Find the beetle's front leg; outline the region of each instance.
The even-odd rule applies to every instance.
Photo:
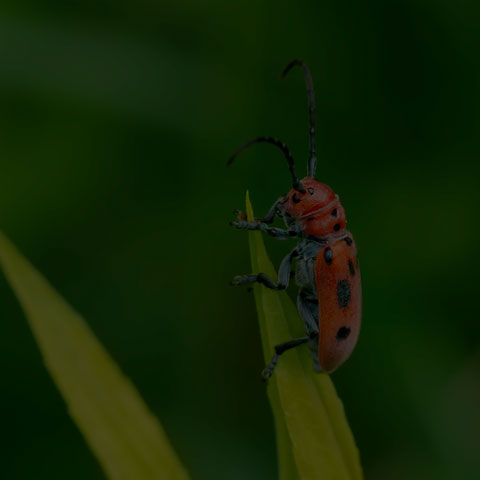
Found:
[[[237,286],[258,282],[273,290],[282,290],[288,287],[290,276],[291,266],[294,258],[298,256],[298,253],[295,247],[282,261],[279,268],[277,284],[266,275],[262,273],[246,275],[235,276],[230,285]]]
[[[270,224],[273,223],[273,222],[278,211],[279,205],[285,201],[285,196],[280,196],[274,203],[267,213],[261,220],[262,223]]]
[[[260,219],[256,219],[252,222],[247,222],[253,224],[258,224],[262,223],[269,224],[273,223],[278,210],[279,205],[284,202],[285,198],[286,197],[282,196],[277,199],[264,217]],[[242,221],[246,221],[246,213],[238,209],[233,212],[237,215],[237,220]],[[236,225],[237,222],[231,222],[231,224]],[[239,228],[247,228],[245,227],[236,227]],[[254,229],[253,227],[248,229]]]
[[[274,227],[271,227],[265,223],[258,221],[250,221],[238,220],[230,223],[238,229],[253,230],[259,230],[275,238],[283,240],[288,239],[294,237],[298,235],[296,231],[292,230],[287,230]]]

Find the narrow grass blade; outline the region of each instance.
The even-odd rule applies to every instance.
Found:
[[[83,320],[59,295],[42,276],[17,250],[0,231],[0,263],[23,308],[48,369],[67,404],[70,414],[102,466],[108,478],[116,480],[187,480],[188,476],[175,454],[160,424],[147,407],[131,382],[126,378]]]
[[[314,373],[308,348],[299,347],[283,355],[268,385],[268,393],[274,414],[277,433],[280,475],[282,480],[361,480],[363,476],[357,448],[344,413],[343,406],[328,375]],[[254,288],[265,360],[266,364],[270,361],[275,345],[299,336],[304,336],[302,322],[293,303],[285,292],[278,292],[268,289],[262,285],[256,284]],[[249,239],[253,273],[262,272],[273,278],[278,277],[265,249],[261,231],[249,231]],[[247,217],[251,221],[254,216],[247,192]]]

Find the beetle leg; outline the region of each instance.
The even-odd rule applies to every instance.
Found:
[[[275,290],[282,290],[288,287],[292,262],[294,258],[298,255],[296,248],[282,260],[279,268],[278,277],[278,283],[276,283],[266,275],[263,273],[247,275],[241,275],[234,277],[231,283],[232,286],[238,286],[257,282],[263,284],[268,288]]]
[[[264,217],[261,220],[263,223],[270,224],[274,221],[275,216],[277,213],[278,207],[281,203],[285,201],[285,196],[280,196],[275,202]]]
[[[283,240],[298,236],[297,232],[290,230],[286,230],[274,227],[270,227],[265,223],[258,220],[252,221],[237,220],[237,221],[230,222],[230,225],[234,226],[238,229],[255,230],[260,230],[266,233],[275,238]]]
[[[286,288],[279,283],[277,284],[266,275],[262,273],[258,273],[260,274],[242,275],[235,276],[231,283],[232,286],[238,286],[246,284],[258,282],[264,284],[268,288],[276,290],[280,290]]]
[[[230,226],[234,226],[238,229],[255,230],[259,230],[260,228],[260,222],[259,220],[249,221],[239,219],[239,220],[229,222]]]
[[[272,375],[275,368],[278,362],[280,356],[286,351],[308,342],[309,337],[300,337],[275,346],[275,352],[269,364],[265,368],[262,373],[262,376],[265,381]]]
[[[264,217],[260,219],[255,219],[254,222],[248,222],[251,223],[262,223],[269,224],[273,223],[276,215],[277,215],[278,207],[281,203],[285,201],[285,196],[282,196],[277,199]],[[237,220],[242,221],[246,221],[247,217],[245,212],[241,210],[237,209],[232,212],[237,216]]]
[[[298,236],[297,232],[293,230],[286,230],[278,228],[266,226],[266,224],[261,222],[260,226],[260,230],[266,233],[275,238],[283,240],[286,239],[292,238]]]

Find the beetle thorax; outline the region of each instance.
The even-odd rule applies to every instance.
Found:
[[[283,210],[287,218],[289,218],[288,223],[295,223],[300,230],[305,234],[320,237],[325,237],[329,235],[341,233],[345,229],[346,223],[346,219],[345,212],[339,200],[339,198],[329,186],[316,180],[311,177],[306,177],[300,181],[305,191],[304,193],[293,189],[286,195]]]

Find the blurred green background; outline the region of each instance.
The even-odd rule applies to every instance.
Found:
[[[303,175],[308,151],[306,94],[300,69],[281,82],[279,71],[293,58],[304,58],[313,72],[317,101],[319,165],[316,174],[340,195],[359,249],[364,289],[364,322],[359,343],[350,360],[333,377],[358,444],[367,479],[476,479],[480,470],[480,326],[478,309],[479,117],[479,4],[473,1],[260,2],[182,1],[64,2],[3,1],[0,11],[0,227],[85,318],[160,418],[183,462],[196,479],[273,479],[277,476],[273,424],[260,374],[263,364],[253,296],[227,286],[234,274],[250,273],[247,234],[229,228],[233,208],[242,208],[247,187],[259,216],[291,185],[285,161],[273,146],[258,145],[227,170],[225,159],[241,143],[260,134],[278,136],[290,146]],[[2,455],[1,478],[100,479],[104,476],[70,418],[45,368],[22,313],[4,278],[0,277]],[[267,246],[277,264],[292,244],[267,238]]]

